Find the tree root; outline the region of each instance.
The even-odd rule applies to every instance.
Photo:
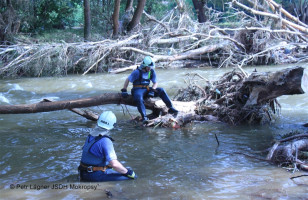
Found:
[[[285,166],[293,170],[293,171],[298,169],[298,168],[303,170],[308,171],[308,134],[298,134],[283,139],[275,142],[273,146],[270,150],[266,158],[266,160],[270,161],[281,166]],[[301,159],[305,160],[307,161],[302,161]],[[294,166],[290,168],[289,166]]]

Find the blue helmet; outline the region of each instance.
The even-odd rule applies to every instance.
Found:
[[[146,56],[143,61],[141,65],[141,68],[147,67],[151,67],[149,68],[153,69],[155,68],[155,64],[151,57],[150,56]]]

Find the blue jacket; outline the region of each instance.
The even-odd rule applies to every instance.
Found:
[[[110,140],[114,140],[113,139],[106,135],[102,136],[101,135],[96,137],[92,140],[90,142],[90,135],[89,135],[83,147],[83,149],[81,161],[83,164],[93,166],[105,166],[107,165],[106,161],[106,157],[105,156],[101,157],[99,157],[90,152],[91,147],[97,142],[104,138],[105,137],[109,138]]]
[[[139,79],[138,79],[133,82],[133,85],[143,85],[147,86],[149,85],[151,80],[153,76],[154,71],[152,68],[148,73],[148,74],[147,78],[143,78],[142,75],[143,73],[141,69],[139,68],[138,68],[135,70],[139,70]]]

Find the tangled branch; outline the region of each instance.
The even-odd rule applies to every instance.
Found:
[[[4,45],[0,46],[0,76],[29,76],[62,75],[70,73],[77,73],[84,74],[96,72],[112,72],[116,73],[124,71],[123,68],[131,69],[136,65],[140,63],[144,55],[151,55],[157,63],[161,63],[165,67],[205,66],[218,67],[238,67],[242,73],[246,73],[243,68],[247,65],[257,65],[304,62],[308,60],[307,51],[308,47],[307,26],[278,6],[271,0],[266,1],[275,12],[260,5],[255,5],[251,8],[233,0],[229,9],[233,12],[231,24],[238,20],[238,27],[231,26],[223,28],[213,24],[222,17],[223,13],[208,9],[211,21],[201,24],[191,19],[188,14],[182,1],[177,1],[177,6],[166,14],[163,18],[158,19],[145,12],[144,14],[148,20],[146,26],[138,28],[139,33],[119,37],[117,40],[107,39],[97,42],[63,43],[53,43]],[[252,15],[259,15],[259,19]],[[250,15],[241,10],[246,10]]]

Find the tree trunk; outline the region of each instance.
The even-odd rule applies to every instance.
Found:
[[[140,21],[144,8],[146,1],[147,0],[139,0],[138,3],[136,11],[134,13],[133,17],[131,21],[128,25],[127,30],[130,31],[137,26],[137,25]]]
[[[91,19],[90,4],[90,0],[84,0],[84,39],[85,41],[89,41],[89,40],[91,36]]]
[[[198,17],[198,21],[199,23],[203,23],[206,22],[207,19],[206,18],[204,9],[204,5],[205,3],[201,0],[192,0],[193,2],[194,7],[196,11]]]
[[[61,110],[79,108],[90,107],[102,105],[113,104],[121,104],[133,106],[136,106],[131,95],[126,98],[122,98],[121,93],[106,93],[101,95],[88,98],[79,99],[62,101],[51,101],[47,99],[42,99],[44,100],[35,104],[10,105],[0,105],[0,114],[21,114],[32,113],[47,112]],[[145,98],[145,108],[157,112],[167,113],[167,108],[161,100]],[[189,113],[193,112],[196,106],[195,102],[181,102],[173,101],[173,103],[180,111],[184,112]]]
[[[153,99],[145,99],[145,107],[153,111],[150,122],[148,126],[154,126],[158,123],[161,123],[165,126],[173,127],[174,123],[180,126],[193,120],[216,120],[227,121],[223,118],[232,118],[232,114],[236,115],[239,113],[246,116],[251,111],[246,108],[248,104],[251,110],[257,110],[263,102],[269,99],[274,99],[282,95],[303,94],[301,84],[304,68],[300,67],[295,67],[281,70],[277,72],[265,73],[253,73],[248,78],[235,82],[231,81],[237,85],[229,85],[229,87],[240,88],[234,92],[224,84],[223,78],[233,79],[233,76],[223,76],[211,90],[221,91],[221,97],[217,98],[216,92],[210,91],[210,94],[214,94],[216,97],[212,103],[205,106],[197,106],[200,102],[199,100],[186,102],[173,101],[173,106],[181,112],[176,118],[170,115],[167,115],[167,108],[161,100]],[[49,102],[45,100],[36,104],[20,105],[0,105],[0,114],[13,114],[30,113],[45,112],[68,109],[71,110],[75,108],[89,107],[108,104],[123,104],[132,106],[136,106],[131,96],[123,99],[120,93],[106,93],[99,96],[88,98],[63,101]],[[245,107],[244,96],[248,96],[248,99]],[[211,99],[212,97],[204,95],[203,99]],[[231,104],[238,105],[231,109],[230,107]],[[222,110],[226,110],[226,113],[218,113]],[[222,103],[227,100],[227,107]],[[164,117],[158,117],[160,113]]]
[[[12,7],[12,5],[11,0],[7,0],[7,5],[8,7]]]
[[[5,23],[3,19],[1,12],[0,15],[0,44],[4,43],[5,39]]]
[[[13,38],[11,37],[19,31],[20,21],[17,16],[15,11],[12,5],[11,1],[7,1],[5,7],[6,5],[6,7],[5,11],[1,14],[0,12],[0,44],[4,44]]]
[[[112,16],[113,20],[113,37],[117,37],[118,36],[119,28],[119,18],[120,4],[121,0],[115,0],[114,9],[113,18]]]
[[[301,87],[302,78],[304,74],[304,69],[301,67],[295,67],[297,68],[292,68],[279,71],[275,73],[269,73],[271,72],[263,73],[252,73],[243,84],[241,91],[247,90],[247,88],[250,88],[250,94],[249,98],[244,106],[256,105],[269,100],[269,99],[273,99],[283,95],[303,94],[305,93]]]
[[[133,9],[133,0],[127,0],[126,4],[125,11],[126,12]]]

